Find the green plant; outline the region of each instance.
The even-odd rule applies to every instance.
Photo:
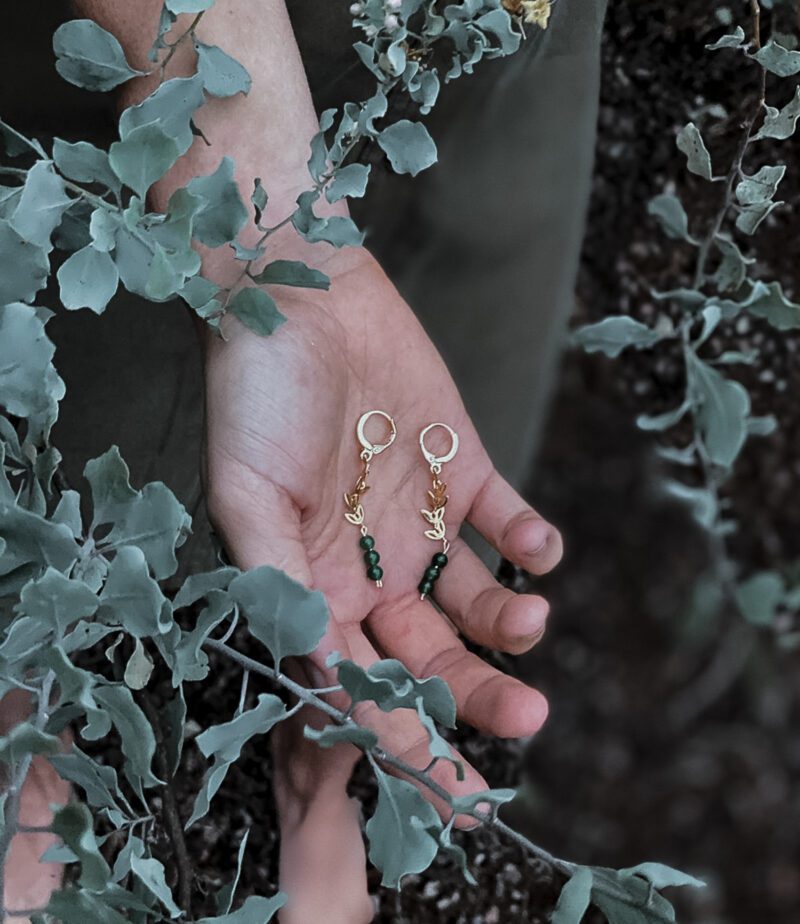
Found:
[[[769,436],[779,424],[774,416],[753,416],[749,392],[728,370],[760,364],[758,349],[746,352],[725,348],[725,331],[745,315],[783,332],[800,328],[800,306],[787,296],[780,281],[756,278],[755,236],[774,210],[785,204],[775,199],[787,169],[784,164],[764,164],[766,142],[770,155],[778,143],[793,137],[800,112],[800,85],[792,84],[792,96],[779,108],[767,103],[767,90],[777,77],[775,90],[785,96],[784,80],[800,73],[800,56],[794,36],[777,31],[778,15],[785,6],[787,17],[794,17],[794,5],[750,0],[749,40],[740,24],[706,48],[714,54],[734,54],[753,74],[752,101],[746,98],[730,165],[723,175],[718,174],[699,127],[692,120],[677,134],[677,145],[691,174],[719,187],[716,207],[700,231],[702,220],[692,220],[678,195],[668,191],[653,198],[647,210],[673,245],[693,254],[691,274],[669,291],[650,291],[663,310],[656,324],[649,326],[627,315],[610,316],[574,331],[574,342],[586,350],[615,358],[624,350],[669,350],[680,356],[685,392],[675,408],[662,413],[639,415],[638,428],[665,437],[656,450],[676,474],[663,485],[668,493],[686,503],[708,536],[712,573],[709,581],[716,602],[739,614],[754,627],[772,627],[783,646],[795,645],[798,635],[778,619],[780,612],[796,613],[800,600],[791,577],[771,569],[744,576],[729,550],[729,538],[738,528],[727,483],[748,438]],[[727,114],[718,107],[704,107],[702,118],[724,124]],[[772,10],[776,34],[763,37],[762,10]],[[740,660],[753,633],[738,637],[734,658]],[[717,11],[718,20],[729,28],[733,22],[731,11],[725,6]],[[732,652],[723,648],[720,657],[729,658]],[[708,137],[715,128],[711,123],[705,132]]]
[[[186,727],[185,683],[203,683],[212,668],[210,653],[242,667],[241,704],[229,721],[204,729],[196,743],[209,765],[186,827],[207,815],[226,773],[248,743],[308,703],[332,720],[322,731],[306,731],[322,747],[349,740],[364,751],[378,784],[378,807],[366,826],[371,861],[382,870],[384,885],[399,887],[404,875],[427,868],[439,851],[451,856],[470,880],[466,853],[419,789],[436,794],[454,810],[498,829],[568,879],[552,919],[558,924],[577,923],[592,902],[614,923],[674,921],[674,910],[658,889],[699,881],[656,863],[621,871],[586,867],[557,859],[506,825],[497,815],[514,790],[494,790],[454,799],[428,775],[435,762],[451,757],[437,726],[455,724],[454,698],[441,678],[415,679],[398,661],[384,660],[366,670],[347,660],[335,661],[340,686],[354,702],[373,700],[382,710],[414,709],[429,733],[431,765],[421,772],[381,749],[373,733],[323,698],[331,690],[307,689],[281,672],[282,659],[312,652],[325,631],[328,613],[324,598],[269,566],[242,573],[230,566],[190,576],[170,599],[160,585],[177,571],[177,552],[192,525],[184,507],[160,481],[132,488],[127,468],[115,446],[85,465],[88,519],[81,514],[81,494],[65,483],[50,436],[65,391],[45,329],[50,312],[32,304],[48,280],[53,249],[68,253],[57,274],[61,305],[103,312],[119,286],[154,302],[180,299],[215,329],[226,312],[265,337],[286,321],[262,283],[326,288],[328,277],[303,263],[275,260],[257,270],[267,238],[289,220],[304,238],[342,246],[360,243],[362,235],[350,218],[318,218],[314,203],[364,194],[370,168],[354,159],[358,146],[375,141],[397,172],[415,174],[436,161],[436,146],[422,123],[405,119],[379,128],[391,92],[407,92],[424,113],[434,105],[443,61],[447,80],[469,72],[482,58],[510,54],[520,45],[520,15],[547,23],[541,0],[514,17],[495,0],[472,0],[447,6],[406,0],[390,15],[380,0],[355,4],[354,23],[367,38],[354,48],[377,82],[371,99],[323,113],[309,160],[310,186],[286,221],[269,226],[267,189],[257,180],[251,198],[260,240],[246,248],[237,239],[250,218],[225,157],[212,175],[194,178],[171,196],[165,215],[146,211],[147,191],[193,143],[193,115],[207,97],[248,92],[250,76],[226,51],[199,42],[194,31],[213,0],[166,0],[151,57],[161,85],[145,101],[121,113],[118,140],[105,152],[86,142],[55,141],[50,155],[40,143],[0,121],[5,154],[0,170],[12,183],[0,189],[0,400],[7,416],[0,416],[0,694],[24,689],[35,707],[29,719],[0,740],[0,756],[12,782],[2,797],[1,871],[19,829],[19,794],[34,755],[43,755],[86,799],[58,809],[51,828],[63,844],[48,856],[69,864],[69,884],[54,894],[46,908],[28,910],[35,921],[151,922],[180,917],[205,923],[264,924],[286,898],[250,896],[232,912],[244,852],[243,843],[231,882],[218,893],[213,917],[194,917],[191,872],[181,822],[168,798],[181,766]],[[86,89],[107,91],[136,76],[116,39],[89,20],[62,25],[53,41],[61,76]],[[203,277],[195,243],[232,248],[242,267],[237,282],[225,291]],[[116,736],[122,776],[75,744],[64,754],[57,736],[69,723],[85,743]],[[165,80],[165,65],[181,43],[192,41],[199,52],[197,74]],[[172,895],[165,866],[153,851],[153,832],[162,824],[175,852],[179,895]],[[155,672],[170,678],[174,696],[155,705],[148,689]],[[236,626],[245,628],[262,659],[246,656],[229,644]],[[248,704],[248,677],[268,677],[275,690]],[[196,14],[188,30],[168,41],[177,13]],[[86,668],[88,654],[104,648],[108,667]],[[153,793],[164,796],[164,821],[150,810]],[[22,909],[0,909],[2,921]]]

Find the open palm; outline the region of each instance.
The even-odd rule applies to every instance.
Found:
[[[206,478],[211,516],[236,564],[246,569],[268,563],[326,594],[332,620],[322,644],[301,669],[316,686],[335,682],[324,661],[335,650],[365,666],[382,657],[398,658],[418,677],[438,674],[450,684],[462,720],[484,732],[500,736],[525,736],[537,731],[546,717],[546,702],[540,693],[505,675],[466,650],[453,626],[476,642],[516,654],[530,648],[542,633],[548,607],[541,598],[505,590],[457,534],[462,522],[468,519],[504,556],[535,573],[546,571],[561,558],[561,541],[557,531],[538,516],[494,470],[444,364],[407,305],[366,250],[351,251],[332,257],[324,267],[333,281],[329,292],[283,289],[276,297],[288,321],[273,336],[262,339],[234,321],[225,331],[229,342],[210,341],[207,352],[207,433]],[[421,600],[417,585],[433,553],[442,547],[424,536],[426,525],[419,512],[426,504],[431,475],[417,445],[420,430],[433,420],[449,424],[460,436],[459,452],[441,473],[448,486],[447,529],[452,541],[448,563],[436,585],[435,599],[445,616],[428,600]],[[392,447],[372,460],[368,491],[363,498],[365,520],[381,554],[382,589],[366,577],[358,527],[346,522],[343,492],[351,489],[361,468],[355,426],[362,412],[380,408],[393,416],[399,433]],[[419,768],[429,764],[426,732],[408,709],[385,714],[366,704],[356,718],[378,732],[384,748]],[[298,735],[280,734],[291,754],[291,787],[318,786],[318,776],[342,766],[348,775],[356,754],[349,745],[324,753]],[[468,767],[465,781],[457,783],[452,766],[440,761],[433,774],[453,792],[465,793],[485,786],[477,772]],[[367,434],[377,442],[383,436],[378,417]]]

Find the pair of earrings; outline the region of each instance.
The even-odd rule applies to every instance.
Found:
[[[445,511],[448,499],[446,492],[448,486],[441,480],[442,466],[453,459],[458,451],[459,439],[455,431],[444,423],[436,422],[428,425],[420,432],[419,441],[421,452],[430,469],[433,484],[428,492],[428,506],[419,511],[429,528],[424,531],[425,537],[442,545],[441,550],[434,553],[423,575],[418,587],[422,599],[432,593],[436,581],[447,564],[450,544],[446,536]],[[381,588],[384,571],[380,564],[380,555],[375,546],[375,541],[364,522],[365,515],[361,499],[369,487],[367,480],[372,459],[390,447],[396,439],[397,431],[394,420],[389,414],[381,410],[369,410],[359,418],[356,428],[356,436],[362,448],[360,455],[362,469],[351,492],[345,492],[344,499],[346,508],[345,517],[348,522],[360,528],[361,536],[359,542],[366,566],[366,576]],[[439,457],[427,448],[425,440],[429,433],[438,427],[448,432],[451,441],[450,450]],[[365,434],[366,423],[375,415],[381,416],[388,423],[389,431],[383,443],[372,443]]]

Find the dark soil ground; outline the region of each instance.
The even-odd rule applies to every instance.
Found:
[[[522,785],[508,818],[536,842],[567,859],[616,867],[651,859],[666,862],[707,878],[708,889],[676,897],[682,924],[796,924],[800,919],[800,678],[795,657],[772,638],[744,627],[740,617],[709,608],[706,543],[683,509],[658,495],[659,466],[649,439],[632,424],[637,413],[674,407],[681,385],[680,368],[669,354],[627,354],[617,362],[569,353],[531,491],[531,499],[564,531],[568,553],[561,571],[535,584],[551,601],[553,614],[548,635],[535,654],[502,664],[543,689],[551,701],[551,720],[541,734],[525,745],[491,741],[462,730],[459,745],[495,786]],[[729,54],[707,55],[702,45],[720,32],[708,0],[672,4],[612,2],[604,42],[602,100],[595,186],[578,289],[578,323],[622,312],[651,320],[656,309],[648,289],[685,285],[689,255],[659,237],[645,214],[647,200],[673,182],[686,196],[701,227],[716,205],[720,188],[685,179],[674,146],[675,131],[707,103],[721,103],[730,113],[721,130],[710,135],[715,161],[727,163],[743,108],[752,101],[756,73]],[[800,558],[800,496],[795,488],[800,468],[800,411],[793,392],[800,386],[796,335],[774,335],[759,326],[735,325],[718,335],[728,348],[759,345],[768,360],[747,377],[757,413],[776,413],[782,429],[748,448],[729,487],[734,511],[742,526],[730,543],[744,573],[768,565],[791,569]],[[410,879],[399,896],[375,886],[382,922],[462,924],[545,924],[560,886],[549,871],[488,831],[464,837],[479,886],[469,888],[451,863]],[[215,802],[213,820],[195,827],[188,844],[198,875],[210,894],[229,878],[242,833],[251,828],[243,890],[270,894],[276,888],[276,826],[264,746],[234,766]],[[757,270],[762,279],[780,279],[788,292],[800,296],[796,264],[796,207],[787,204],[759,237]],[[231,714],[239,688],[221,664],[208,683],[191,688],[190,716]],[[204,768],[189,747],[184,817]],[[783,183],[782,197],[794,204],[799,173],[795,168]],[[373,795],[365,774],[353,786],[368,808]],[[782,162],[796,165],[797,143],[782,147]],[[506,568],[506,580],[524,586],[528,580]]]

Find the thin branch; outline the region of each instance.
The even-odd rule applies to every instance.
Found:
[[[147,718],[155,733],[157,745],[155,756],[157,773],[165,782],[161,789],[163,801],[165,826],[175,854],[175,861],[178,877],[178,893],[183,913],[191,920],[193,868],[184,837],[184,831],[174,791],[172,787],[172,774],[167,762],[163,733],[158,713],[148,693],[144,692],[141,701]]]
[[[327,714],[339,724],[357,726],[356,722],[347,714],[319,698],[315,693],[276,670],[243,654],[216,640],[207,639],[204,645],[237,663],[247,671],[272,679],[299,698],[300,702],[290,710],[289,714],[293,713],[302,705],[309,705]],[[556,857],[499,819],[495,813],[481,811],[476,808],[467,813],[459,812],[457,814],[467,814],[485,826],[493,828],[513,841],[538,860],[544,863],[569,879],[580,866]],[[424,771],[416,768],[379,747],[367,748],[361,748],[371,763],[382,764],[415,781],[439,798],[455,812],[453,796]],[[640,906],[631,894],[609,882],[595,885],[597,889],[621,902],[634,907]]]

